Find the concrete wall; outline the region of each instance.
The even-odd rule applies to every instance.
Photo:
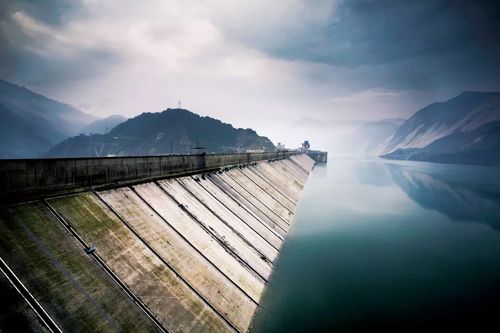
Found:
[[[0,201],[9,201],[19,198],[24,198],[38,194],[82,188],[100,185],[114,184],[151,178],[157,178],[209,170],[225,166],[288,157],[298,153],[294,152],[271,152],[267,153],[214,154],[202,155],[180,155],[136,157],[82,158],[52,159],[30,159],[0,160]]]
[[[315,161],[319,163],[327,163],[327,152],[320,151],[314,150],[312,150],[307,152],[307,155],[313,159]]]

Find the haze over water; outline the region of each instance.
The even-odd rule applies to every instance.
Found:
[[[500,299],[500,168],[413,162],[396,162],[381,160],[331,160],[327,166],[316,166],[307,183],[290,232],[261,304],[266,311],[260,311],[255,321],[254,332],[296,332],[319,331],[345,332],[382,330],[387,331],[457,330],[482,331],[496,326]]]

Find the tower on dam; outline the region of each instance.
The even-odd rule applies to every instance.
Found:
[[[119,331],[138,332],[149,331],[172,332],[245,332],[249,330],[291,224],[303,189],[315,162],[306,154],[295,152],[186,156],[135,158],[42,160],[35,161],[19,160],[3,161],[1,167],[3,205],[0,210],[0,258],[2,295],[9,295],[6,307],[13,315],[0,325],[33,331]]]

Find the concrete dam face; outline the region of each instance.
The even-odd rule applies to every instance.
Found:
[[[141,332],[148,331],[181,332],[244,332],[248,331],[289,229],[302,191],[315,162],[305,154],[292,154],[278,159],[254,161],[228,166],[224,161],[213,167],[193,167],[191,174],[178,177],[153,177],[124,184],[106,182],[106,186],[69,193],[60,193],[56,196],[39,194],[33,201],[6,205],[0,209],[0,288],[9,301],[4,303],[0,323],[1,330],[71,332]]]

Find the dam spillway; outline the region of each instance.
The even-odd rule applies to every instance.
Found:
[[[2,287],[24,288],[39,305],[13,300],[10,305],[20,322],[0,320],[0,326],[24,325],[31,331],[125,331],[132,332],[155,331],[178,332],[244,332],[248,331],[289,229],[304,186],[315,162],[305,154],[289,154],[285,156],[238,156],[236,162],[229,157],[193,163],[183,176],[179,164],[165,178],[152,167],[141,177],[132,177],[127,183],[120,183],[114,174],[99,177],[100,186],[83,187],[87,179],[73,177],[73,193],[61,182],[53,181],[31,186],[29,182],[16,180],[19,185],[6,187],[4,193],[14,193],[17,186],[34,201],[5,205],[0,210],[0,256],[5,264],[2,268]],[[46,325],[39,311],[44,311],[54,326]],[[67,178],[67,171],[61,170],[49,174],[63,173]],[[12,271],[12,277],[4,270]]]

